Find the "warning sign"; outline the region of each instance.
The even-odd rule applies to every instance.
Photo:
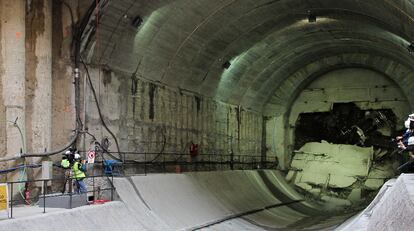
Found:
[[[95,151],[90,151],[87,153],[88,159],[88,163],[94,163],[95,158],[96,154]]]
[[[7,218],[8,216],[8,189],[7,184],[0,184],[0,218]]]

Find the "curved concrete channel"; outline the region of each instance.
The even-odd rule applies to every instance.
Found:
[[[349,219],[352,214],[334,215],[323,211],[322,207],[308,202],[286,184],[283,177],[277,171],[267,170],[251,171],[198,172],[181,174],[155,174],[144,176],[133,176],[114,179],[119,200],[101,205],[84,206],[68,210],[51,211],[44,214],[38,213],[34,216],[19,217],[14,219],[0,221],[0,231],[28,230],[32,231],[59,230],[94,230],[149,230],[153,231],[176,230],[331,230],[409,230],[414,223],[412,216],[414,212],[413,194],[414,175],[403,175],[384,184],[377,196],[365,210]]]
[[[79,230],[215,230],[331,230],[351,215],[334,216],[325,214],[320,207],[304,200],[303,196],[294,191],[285,181],[282,175],[276,171],[268,170],[254,171],[197,172],[180,174],[153,174],[145,176],[134,176],[114,179],[119,201],[111,202],[102,205],[86,206],[69,210],[63,210],[2,221],[0,225],[0,230],[73,230],[74,225]]]
[[[308,202],[286,184],[283,177],[276,171],[265,170],[263,171],[237,171],[215,172],[202,172],[183,174],[159,174],[142,177],[119,178],[114,181],[120,197],[131,211],[139,216],[151,216],[141,220],[143,226],[149,230],[273,230],[295,230],[299,229],[316,230],[331,228],[351,215],[337,216],[328,216],[318,206]],[[160,227],[152,226],[157,223]]]

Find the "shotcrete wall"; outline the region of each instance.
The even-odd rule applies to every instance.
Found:
[[[141,78],[133,77],[107,70],[99,70],[95,68],[89,70],[94,83],[102,113],[110,128],[117,135],[122,150],[127,151],[156,153],[163,152],[188,153],[190,141],[199,145],[199,153],[220,154],[260,155],[261,150],[262,122],[262,116],[256,112],[250,111],[238,106],[227,104],[189,92],[145,80]],[[101,124],[93,96],[88,86],[85,93],[86,99],[86,124],[90,132],[99,137],[110,137]],[[113,140],[111,150],[116,150]]]

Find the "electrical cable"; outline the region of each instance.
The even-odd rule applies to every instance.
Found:
[[[191,143],[192,142],[188,142],[184,147],[181,152],[181,154],[186,154],[187,147],[188,149],[189,147]],[[181,161],[184,156],[185,155],[180,155],[173,161]]]
[[[28,168],[37,168],[43,166],[38,164],[37,164],[34,164],[30,165],[19,165],[11,168],[5,169],[0,170],[0,174],[2,174],[12,172],[16,170]]]
[[[22,130],[21,129],[17,122],[18,118],[17,116],[15,120],[16,121],[6,121],[12,123],[18,130],[20,135],[21,143],[21,152],[26,152],[26,146]],[[19,181],[23,181],[25,177],[27,180],[26,173],[26,167],[24,167],[20,169],[19,174]],[[19,193],[23,200],[26,200],[25,196],[23,194],[21,184],[17,184],[18,189]]]
[[[119,158],[114,157],[116,156],[111,155],[108,153],[111,157],[120,161],[123,162],[122,157],[120,150],[118,141],[116,137],[112,131],[109,128],[104,120],[98,100],[95,89],[92,82],[89,70],[80,53],[79,54],[80,48],[80,42],[78,43],[79,47],[78,46],[79,50],[77,48],[76,51],[77,51],[75,63],[82,63],[85,69],[89,85],[94,97],[100,120],[102,124],[106,130],[112,137],[114,140],[116,145]],[[86,18],[89,18],[92,14],[93,10],[97,9],[97,24],[99,23],[99,6],[100,0],[96,0],[89,9],[88,12],[89,17]],[[82,21],[81,25],[86,27],[86,25],[85,20]],[[98,28],[98,24],[97,26],[96,24],[97,30]]]
[[[108,151],[107,146],[105,146],[98,142],[95,136],[88,132],[84,132],[87,134],[91,136],[95,143],[96,144],[109,156],[114,159],[121,162],[123,161],[113,155]]]
[[[71,20],[71,25],[72,29],[71,34],[72,32],[72,37],[73,37],[75,29],[75,26],[73,12],[71,7],[67,2],[66,4],[65,0],[60,0],[61,3],[65,6],[66,6],[70,14]]]
[[[75,100],[75,104],[76,124],[75,133],[69,143],[57,150],[48,152],[40,153],[27,153],[19,154],[15,156],[7,158],[1,158],[0,162],[19,159],[19,158],[30,157],[42,157],[54,155],[60,153],[64,151],[75,144],[80,133],[82,122],[80,118],[80,92],[79,69],[81,39],[84,31],[91,16],[93,12],[96,7],[96,3],[99,3],[100,0],[92,3],[79,25],[80,26],[75,27],[74,21],[72,21],[72,53],[74,57],[75,68],[74,69]],[[72,10],[68,4],[61,0],[62,3],[68,8],[71,15],[71,20],[73,20],[73,14]]]
[[[160,151],[156,157],[155,157],[150,161],[148,162],[153,162],[161,156],[164,152],[164,151],[166,144],[166,138],[164,130],[166,129],[164,129],[162,134],[163,136],[163,145]]]
[[[62,3],[68,8],[71,15],[72,25],[72,53],[75,59],[75,79],[74,83],[75,87],[75,102],[76,124],[75,133],[69,142],[61,148],[57,150],[48,152],[38,153],[20,153],[10,157],[0,158],[0,162],[4,162],[8,161],[17,160],[21,158],[30,157],[42,157],[54,155],[62,152],[75,144],[80,133],[80,128],[82,123],[80,119],[80,93],[79,70],[79,61],[80,49],[81,37],[89,19],[95,7],[94,3],[90,6],[85,16],[78,27],[75,26],[73,19],[73,14],[72,10],[68,4],[61,0]]]
[[[62,0],[60,1],[68,8],[71,15],[72,25],[72,52],[74,59],[75,66],[74,71],[75,98],[75,100],[76,127],[74,131],[75,133],[70,141],[60,149],[54,151],[39,153],[20,153],[13,156],[8,157],[0,158],[0,162],[4,162],[9,161],[16,160],[27,157],[42,157],[54,155],[62,152],[75,144],[80,133],[80,129],[82,126],[82,122],[80,116],[80,91],[79,70],[79,66],[81,59],[80,51],[82,35],[86,27],[93,12],[97,6],[99,4],[100,0],[93,1],[91,5],[80,23],[78,27],[75,27],[72,9],[70,7],[67,3]],[[121,156],[118,142],[116,138],[106,125],[102,117],[98,103],[97,105],[98,109],[101,120],[104,126],[114,139],[118,150],[118,154]],[[86,69],[89,82],[93,90],[95,99],[96,99],[96,94],[94,91],[93,87],[88,70],[85,63],[81,60]]]
[[[113,132],[109,129],[105,121],[104,121],[100,106],[98,102],[98,101],[95,89],[92,82],[89,70],[86,64],[83,60],[81,56],[80,59],[80,60],[84,67],[87,75],[88,82],[92,92],[98,112],[100,120],[102,124],[108,133],[111,135],[115,142],[117,149],[119,157],[120,158],[116,158],[122,162],[124,162],[121,155],[118,141],[116,137]]]

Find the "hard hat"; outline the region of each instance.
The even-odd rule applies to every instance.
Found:
[[[75,153],[74,155],[74,159],[80,159],[80,154],[79,153]],[[414,139],[413,142],[414,144]]]
[[[67,155],[71,154],[71,151],[67,150],[65,153],[65,155]]]
[[[407,128],[410,128],[410,121],[411,123],[410,119],[408,119],[404,122],[405,128],[409,129]]]
[[[412,115],[411,113],[408,117],[410,120],[414,120],[414,112]]]
[[[409,137],[408,142],[408,146],[413,145],[414,145],[414,136],[410,136],[412,137]]]

